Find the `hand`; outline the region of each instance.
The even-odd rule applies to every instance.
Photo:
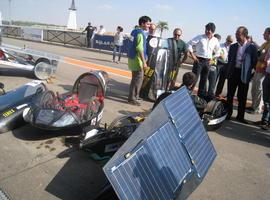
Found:
[[[196,63],[200,61],[198,59],[195,55],[193,58],[194,62],[196,62]]]
[[[148,67],[145,61],[143,64],[143,68],[147,68]]]

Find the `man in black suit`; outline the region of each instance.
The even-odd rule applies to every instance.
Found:
[[[233,112],[233,100],[236,89],[238,89],[237,94],[238,102],[238,112],[236,120],[243,123],[246,123],[245,118],[244,120],[245,108],[247,99],[247,95],[250,81],[252,77],[252,70],[255,69],[256,64],[257,60],[257,49],[254,44],[247,42],[248,31],[246,27],[240,26],[235,33],[237,42],[230,46],[228,57],[228,91],[227,96],[228,112],[227,119],[230,119]]]

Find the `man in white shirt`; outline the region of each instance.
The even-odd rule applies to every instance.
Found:
[[[103,25],[100,25],[100,27],[96,34],[103,35],[106,31]]]
[[[206,89],[206,84],[209,72],[210,66],[210,60],[214,57],[219,57],[220,52],[220,45],[218,39],[212,36],[214,35],[215,29],[216,28],[214,23],[208,23],[205,27],[205,34],[199,35],[194,38],[188,42],[188,49],[192,58],[194,61],[192,72],[196,74],[197,77],[201,76],[200,77],[199,87],[198,92],[198,96],[203,98],[207,98]]]

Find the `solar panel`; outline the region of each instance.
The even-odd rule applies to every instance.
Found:
[[[112,186],[120,199],[136,200],[143,199],[163,200],[174,199],[182,195],[180,193],[185,193],[184,199],[195,187],[185,187],[189,181],[198,185],[206,174],[216,155],[214,148],[204,128],[191,99],[186,89],[184,88],[179,90],[162,101],[142,124],[137,129],[108,162],[103,169]]]

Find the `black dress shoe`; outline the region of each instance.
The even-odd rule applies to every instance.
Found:
[[[260,120],[260,121],[253,122],[253,125],[261,126],[262,125],[266,125],[266,122]]]
[[[128,103],[132,105],[140,106],[141,105],[140,102],[139,102],[135,100],[128,100]]]
[[[244,124],[248,124],[248,122],[243,118],[236,118],[236,122],[237,121]]]
[[[268,130],[266,131],[270,130],[270,125],[268,124],[263,124],[265,125],[261,125],[260,128],[264,130]]]

